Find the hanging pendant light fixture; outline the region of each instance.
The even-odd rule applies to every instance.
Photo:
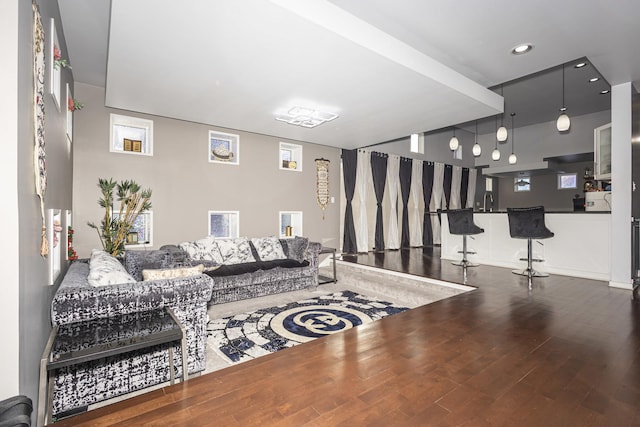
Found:
[[[561,114],[558,118],[556,123],[558,131],[563,132],[569,130],[570,126],[570,119],[566,112],[567,109],[565,105],[565,67],[563,63],[562,68],[562,106],[560,109]]]
[[[472,148],[472,152],[475,158],[481,155],[481,147],[478,142],[478,122],[476,119],[475,126],[475,142]]]
[[[449,146],[451,151],[454,151],[458,149],[459,145],[459,141],[457,137],[455,135],[455,127],[453,130],[453,135],[449,142]]]
[[[493,161],[497,161],[500,160],[501,156],[500,152],[498,148],[498,142],[497,138],[495,144],[495,148],[492,152],[491,156]],[[497,116],[496,114],[495,120],[496,126],[496,130],[498,127]]]
[[[507,128],[505,127],[503,123],[504,113],[502,113],[501,118],[501,125],[497,130],[496,135],[497,139],[499,142],[503,142],[507,140],[508,136]],[[501,96],[503,96],[504,98],[503,91],[503,87],[502,85],[500,86],[501,90]]]
[[[514,151],[514,142],[515,138],[514,123],[514,117],[517,113],[511,113],[512,129],[511,142],[512,140],[512,152],[508,159],[509,164],[516,164],[517,160],[517,158]]]

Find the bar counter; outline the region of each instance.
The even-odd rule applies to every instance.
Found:
[[[587,212],[545,212],[545,225],[556,235],[552,238],[533,241],[533,259],[540,258],[545,261],[533,263],[535,269],[546,273],[609,281],[611,272],[611,219],[610,212],[591,211]],[[508,220],[506,212],[474,212],[474,221],[478,226],[484,229],[484,233],[468,237],[468,250],[478,252],[468,256],[469,260],[476,263],[516,269],[526,268],[526,262],[519,259],[527,257],[527,240],[510,238]],[[442,220],[441,247],[441,258],[448,260],[460,260],[462,255],[458,253],[462,248],[462,236],[449,234],[447,215],[443,211]]]

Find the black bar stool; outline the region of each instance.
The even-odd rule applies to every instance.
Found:
[[[524,270],[513,270],[513,273],[530,277],[547,277],[548,274],[539,272],[533,269],[532,264],[533,261],[540,262],[544,260],[540,259],[532,259],[532,239],[544,239],[553,237],[554,233],[549,230],[545,224],[545,214],[543,205],[538,207],[516,208],[507,208],[510,236],[513,238],[527,239],[527,249],[528,253],[527,258],[520,258],[521,261],[527,260],[527,268]]]
[[[484,230],[476,225],[473,220],[473,208],[466,208],[464,209],[455,209],[446,211],[448,220],[450,235],[463,235],[463,250],[458,252],[463,254],[463,258],[461,261],[453,262],[451,264],[466,267],[473,267],[479,265],[474,263],[469,262],[467,258],[467,254],[475,254],[475,252],[467,252],[467,236],[479,234],[484,232]]]

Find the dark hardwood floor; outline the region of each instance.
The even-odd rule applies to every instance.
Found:
[[[512,274],[509,269],[481,266],[468,269],[467,282],[477,290],[391,316],[382,320],[187,381],[59,422],[60,426],[164,425],[217,426],[253,425],[330,426],[336,425],[523,426],[640,426],[640,305],[630,299],[630,291],[610,288],[603,282],[560,276],[535,279],[529,291],[526,278]],[[351,261],[462,283],[462,269],[440,261],[438,248],[424,250],[418,249],[345,257]]]

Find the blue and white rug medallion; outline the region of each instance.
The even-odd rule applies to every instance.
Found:
[[[229,317],[210,321],[208,327],[209,335],[208,344],[218,354],[232,364],[248,360],[302,343],[374,321],[393,314],[408,310],[408,308],[348,291],[342,291],[306,300],[258,310]]]

